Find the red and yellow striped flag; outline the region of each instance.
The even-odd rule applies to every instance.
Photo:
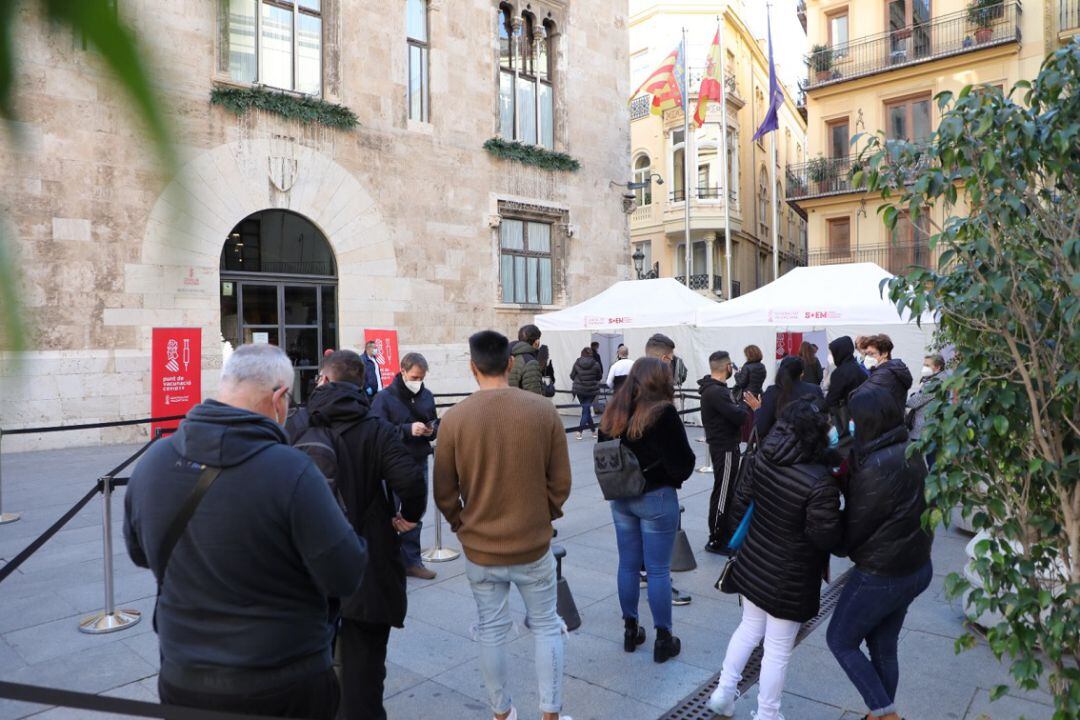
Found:
[[[698,97],[696,110],[693,117],[694,124],[700,128],[705,121],[709,101],[722,103],[723,81],[719,42],[719,27],[709,50],[707,67],[702,79]]]
[[[650,93],[652,97],[651,113],[661,115],[664,111],[682,106],[682,84],[680,80],[683,71],[682,66],[682,57],[683,47],[681,41],[676,49],[671,52],[660,65],[642,84],[631,96],[631,101],[643,91]]]

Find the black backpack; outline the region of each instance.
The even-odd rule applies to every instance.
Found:
[[[344,470],[339,464],[339,452],[341,457],[347,458],[348,454],[344,449],[342,435],[356,424],[353,423],[335,428],[318,425],[309,425],[301,430],[299,436],[292,442],[292,446],[308,455],[327,480],[333,495],[344,511],[345,504],[340,491],[337,480]]]
[[[606,500],[637,497],[644,493],[646,482],[644,472],[659,464],[659,460],[643,470],[636,456],[618,437],[610,440],[599,442],[594,446],[594,470],[603,495]]]

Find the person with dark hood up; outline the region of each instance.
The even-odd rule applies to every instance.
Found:
[[[826,404],[833,416],[835,426],[842,438],[849,434],[849,423],[850,417],[847,411],[847,400],[851,393],[866,381],[867,375],[855,354],[855,344],[849,336],[843,336],[830,341],[829,348],[835,366],[830,375],[829,385],[825,398]]]
[[[544,383],[543,378],[545,367],[541,365],[538,358],[539,354],[541,332],[537,326],[532,324],[527,324],[520,328],[518,334],[518,342],[514,344],[511,350],[513,363],[508,380],[510,387],[516,387],[538,395],[544,395]]]
[[[391,627],[403,627],[407,608],[405,570],[399,535],[413,529],[425,513],[427,493],[423,472],[402,441],[400,429],[371,413],[362,390],[364,362],[355,352],[340,349],[323,363],[319,385],[308,401],[311,428],[293,444],[313,457],[328,478],[332,478],[351,525],[366,542],[369,550],[369,568],[357,592],[342,602],[342,618],[337,641],[342,668],[343,708],[345,720],[385,720],[383,701],[387,646]],[[395,510],[395,497],[400,499],[400,511]]]
[[[866,382],[873,386],[881,387],[887,390],[900,408],[905,408],[908,393],[913,383],[912,376],[904,361],[890,357],[894,346],[888,335],[880,334],[866,338],[864,364],[870,372]]]
[[[804,369],[802,360],[796,356],[789,356],[782,360],[777,371],[776,383],[766,390],[760,402],[756,402],[751,396],[744,396],[748,404],[755,409],[755,426],[760,441],[768,435],[781,411],[791,402],[803,397],[809,397],[820,401],[819,407],[823,412],[825,408],[824,396],[819,386],[809,384],[801,380]]]
[[[584,348],[575,363],[571,371],[572,390],[581,405],[581,418],[576,438],[580,441],[583,437],[583,432],[587,427],[591,435],[595,434],[596,427],[592,414],[592,405],[600,391],[603,378],[603,370],[601,365],[590,348]]]
[[[800,347],[799,356],[802,360],[804,364],[804,368],[802,380],[808,384],[815,385],[820,387],[824,379],[824,372],[820,362],[817,357],[815,348],[808,342],[804,341]]]
[[[340,688],[332,668],[331,645],[338,598],[350,595],[376,570],[368,569],[365,543],[350,526],[323,476],[308,456],[288,446],[283,428],[295,371],[284,351],[274,345],[242,345],[224,362],[217,399],[208,399],[191,409],[175,434],[152,445],[133,471],[125,497],[124,538],[133,563],[152,570],[159,585],[154,622],[160,645],[159,693],[162,703],[227,712],[331,720],[339,707]]]
[[[726,383],[731,378],[733,366],[728,351],[717,351],[709,357],[710,375],[699,380],[702,420],[714,475],[714,483],[709,505],[709,540],[705,547],[707,552],[727,555],[730,529],[727,515],[734,489],[734,480],[739,471],[741,431],[749,413],[745,405],[735,402]]]
[[[373,414],[399,428],[401,438],[406,448],[417,464],[427,483],[429,457],[432,453],[431,442],[436,439],[438,422],[435,398],[424,384],[429,367],[426,359],[420,353],[407,353],[400,361],[400,370],[388,387],[379,392],[372,403],[371,410]],[[420,544],[422,523],[418,521],[415,528],[400,535],[407,576],[427,580],[435,579],[436,573],[423,565]]]
[[[827,633],[828,646],[870,710],[870,720],[900,720],[894,704],[899,680],[898,639],[909,605],[929,586],[933,575],[931,558],[932,534],[924,527],[926,467],[921,455],[908,456],[908,431],[904,425],[901,406],[891,401],[889,390],[867,383],[853,394],[848,403],[855,426],[855,448],[849,463],[852,472],[844,490],[843,543],[837,554],[847,555],[854,563],[852,574],[842,592]],[[860,649],[864,641],[870,653],[869,659]]]
[[[752,460],[744,480],[737,489],[731,520],[740,519],[754,502],[749,531],[733,564],[725,591],[736,592],[743,598],[743,618],[728,644],[719,682],[708,703],[711,710],[722,717],[733,718],[736,691],[749,656],[764,641],[756,719],[781,720],[780,707],[786,672],[800,625],[818,614],[820,607],[820,585],[832,551],[843,537],[839,486],[830,473],[830,422],[818,400],[803,396],[784,405],[780,418]]]

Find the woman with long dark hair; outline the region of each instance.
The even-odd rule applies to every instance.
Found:
[[[746,513],[751,500],[755,505],[749,529],[730,574],[731,589],[743,597],[743,619],[729,641],[718,686],[709,701],[709,708],[722,717],[733,717],[737,685],[751,653],[764,641],[756,718],[760,720],[778,720],[786,670],[800,625],[818,614],[822,576],[832,550],[842,538],[839,486],[829,473],[830,423],[823,404],[809,398],[796,398],[782,409],[779,422],[749,462],[753,463],[737,490],[731,518],[736,522]]]
[[[898,639],[908,607],[929,585],[933,576],[931,557],[932,535],[921,522],[926,506],[924,483],[927,471],[921,455],[907,456],[908,432],[904,424],[903,412],[888,389],[864,383],[847,401],[855,427],[855,449],[849,464],[853,471],[845,489],[843,554],[847,554],[856,566],[842,592],[827,633],[828,646],[864,700],[872,720],[899,720],[894,701],[899,681]],[[861,649],[864,640],[869,652],[869,659]]]
[[[755,403],[748,398],[745,399],[755,411],[755,424],[759,439],[763,440],[768,435],[781,411],[791,402],[802,397],[810,397],[821,401],[819,407],[825,408],[824,395],[820,387],[801,380],[805,367],[800,357],[790,356],[782,360],[777,371],[776,382],[766,390],[759,404]]]
[[[823,369],[820,362],[817,357],[813,347],[810,343],[803,341],[800,346],[799,357],[803,362],[804,366],[802,380],[809,384],[819,386],[822,384],[824,377]]]
[[[636,361],[625,381],[609,403],[601,421],[599,437],[601,441],[618,438],[637,458],[646,480],[645,491],[641,496],[611,500],[619,556],[618,593],[625,627],[624,650],[632,652],[645,641],[645,630],[638,623],[638,603],[640,595],[640,567],[646,568],[648,601],[657,635],[654,645],[654,662],[662,663],[680,653],[680,640],[672,634],[672,595],[670,571],[671,555],[679,520],[678,490],[694,470],[696,458],[689,444],[684,426],[673,404],[674,388],[671,369],[659,359],[646,357]]]

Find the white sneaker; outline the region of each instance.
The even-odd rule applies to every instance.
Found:
[[[509,714],[505,720],[518,720],[518,716],[515,708],[512,706]],[[496,718],[493,714],[493,720]]]
[[[583,437],[582,433],[578,432],[577,434],[576,432],[576,440],[580,441],[584,438]]]
[[[712,693],[707,705],[712,712],[721,717],[730,718],[734,717],[735,711],[735,697],[725,697],[719,687]]]
[[[698,469],[698,473],[709,474],[714,473],[714,469],[712,465],[705,465]]]
[[[757,716],[758,716],[757,711],[753,711],[751,715],[751,720],[756,720]],[[777,720],[785,720],[784,716],[780,714],[777,715]]]

